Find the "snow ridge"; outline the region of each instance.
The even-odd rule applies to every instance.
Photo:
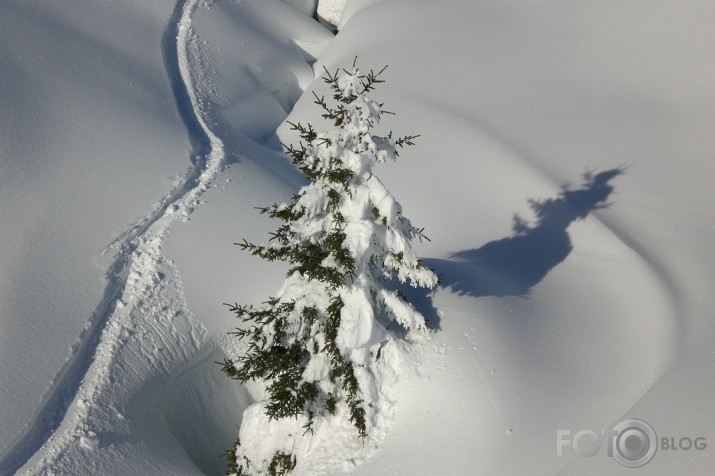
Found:
[[[179,362],[198,352],[205,337],[205,330],[186,307],[180,279],[173,265],[163,254],[162,246],[173,224],[178,220],[185,220],[201,202],[201,196],[212,184],[225,161],[224,145],[206,122],[199,89],[192,82],[192,61],[198,52],[196,37],[191,26],[192,12],[203,3],[199,0],[187,0],[178,2],[173,18],[179,18],[166,32],[176,31],[176,64],[168,64],[175,56],[166,52],[167,72],[179,71],[178,87],[173,88],[179,107],[195,148],[190,166],[177,186],[161,202],[156,210],[131,226],[104,250],[117,249],[116,256],[106,275],[108,281],[101,300],[73,350],[73,355],[55,379],[36,416],[25,433],[0,460],[0,473],[11,474],[25,466],[30,473],[65,472],[73,462],[60,461],[61,456],[67,457],[69,447],[78,445],[85,450],[91,450],[99,445],[102,422],[121,423],[124,417],[120,408],[106,409],[108,402],[126,401],[132,391],[150,374],[167,374],[166,362]],[[149,360],[148,371],[117,371],[136,359]],[[182,83],[190,104],[182,104],[179,88]],[[201,130],[193,130],[189,123],[195,121]]]

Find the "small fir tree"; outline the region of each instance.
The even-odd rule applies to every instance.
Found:
[[[248,343],[246,352],[235,361],[225,360],[222,371],[241,382],[263,379],[267,386],[266,414],[272,420],[302,416],[305,420],[305,432],[312,432],[315,421],[345,405],[349,420],[363,439],[370,427],[366,412],[371,405],[364,388],[375,375],[365,370],[379,355],[387,334],[380,322],[396,321],[405,329],[425,330],[425,320],[401,294],[386,287],[386,281],[394,277],[413,286],[432,288],[438,283],[435,274],[420,263],[411,246],[411,240],[424,238],[423,232],[403,216],[401,207],[372,171],[374,165],[398,157],[397,149],[412,144],[416,136],[394,137],[371,135],[385,110],[367,95],[382,81],[379,77],[384,70],[363,74],[353,65],[352,69],[323,76],[333,92],[333,102],[314,94],[324,117],[334,124],[327,131],[316,132],[311,124],[289,123],[302,139],[298,146],[284,146],[291,159],[309,181],[293,198],[290,204],[274,204],[259,211],[283,222],[267,243],[255,244],[244,241],[239,246],[264,259],[287,261],[291,266],[281,290],[259,307],[234,304],[229,309],[247,324],[232,333]],[[295,467],[295,457],[277,450],[270,462],[252,463],[239,446],[230,453],[231,473],[246,474],[262,466],[270,474],[284,474]]]

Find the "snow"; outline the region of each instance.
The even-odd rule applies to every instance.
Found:
[[[238,241],[264,242],[276,225],[253,208],[288,201],[306,182],[278,150],[296,137],[283,120],[322,123],[310,90],[325,93],[321,69],[349,68],[356,54],[363,69],[388,67],[373,97],[396,115],[383,117],[383,130],[420,135],[415,145],[375,169],[375,175],[431,240],[416,245],[417,254],[443,278],[433,295],[402,287],[433,330],[390,340],[381,348],[374,397],[384,403],[371,414],[372,433],[364,446],[342,414],[297,443],[302,457],[294,474],[631,474],[602,451],[595,457],[578,457],[570,446],[556,457],[557,429],[602,431],[627,418],[646,419],[661,437],[704,436],[710,444],[705,450],[659,451],[643,470],[651,474],[709,474],[715,464],[712,396],[714,376],[715,213],[713,208],[715,85],[715,7],[706,1],[586,2],[453,1],[448,7],[428,0],[276,1],[170,1],[53,2],[6,0],[0,7],[0,376],[0,474],[222,474],[225,462],[217,456],[241,435],[260,442],[269,427],[241,427],[244,408],[260,417],[261,386],[231,383],[214,364],[241,351],[226,333],[238,325],[222,302],[260,303],[279,289],[288,267],[254,258],[232,245]],[[347,338],[371,346],[379,326],[363,318]],[[341,28],[335,38],[305,13],[314,10]],[[395,203],[371,197],[383,216],[395,216]],[[271,429],[303,433],[300,420]],[[317,361],[309,370],[316,376],[325,371]]]
[[[114,286],[103,277],[112,257],[102,253],[112,239],[141,215],[153,212],[187,169],[189,140],[172,98],[162,58],[162,37],[170,8],[146,10],[142,3],[81,6],[77,1],[59,6],[36,2],[5,2],[2,7],[2,73],[2,173],[0,218],[3,242],[0,252],[0,312],[3,331],[0,336],[1,379],[0,400],[0,445],[5,453],[51,396],[66,401],[60,382],[81,377],[68,364],[70,356],[82,352],[82,340],[93,333],[92,325],[103,311],[103,291]],[[98,19],[114,17],[115,21],[101,24]],[[125,39],[130,24],[132,41]],[[146,44],[158,45],[150,50]]]
[[[317,8],[317,14],[320,19],[333,26],[342,26],[341,19],[343,10],[344,10],[348,1],[346,0],[319,0]]]

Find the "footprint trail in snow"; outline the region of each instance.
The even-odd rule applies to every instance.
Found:
[[[191,26],[192,15],[201,1],[189,0],[177,4],[174,17],[178,23],[170,26],[177,32],[175,45],[170,40],[165,47],[176,47],[175,54],[165,54],[168,60],[174,58],[175,64],[167,64],[167,70],[178,72],[176,92],[183,85],[189,104],[182,104],[184,115],[191,114],[202,130],[197,132],[209,141],[203,155],[198,155],[179,183],[154,212],[131,226],[104,251],[117,250],[115,259],[107,274],[107,285],[102,299],[74,350],[73,356],[53,382],[53,386],[31,426],[0,462],[2,473],[13,473],[22,467],[32,474],[72,471],[72,461],[63,460],[76,447],[88,451],[103,445],[103,431],[122,432],[124,408],[115,408],[116,402],[126,402],[145,379],[167,375],[171,368],[200,351],[205,335],[204,327],[195,320],[184,302],[182,284],[175,267],[164,255],[163,245],[173,224],[186,219],[200,203],[200,197],[213,183],[225,160],[223,143],[210,128],[204,116],[200,95],[192,83],[192,54],[196,53],[196,39]],[[120,440],[122,435],[105,435],[111,441]]]

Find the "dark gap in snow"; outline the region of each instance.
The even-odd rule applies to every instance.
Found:
[[[339,30],[337,26],[322,18],[316,14],[317,15],[313,18],[317,21],[322,25],[335,36],[339,31]]]
[[[338,30],[337,26],[319,15],[318,11],[319,9],[319,0],[282,0],[282,1],[307,14],[317,22],[323,26],[329,31],[334,34],[337,34]]]
[[[424,264],[434,269],[442,279],[441,285],[460,295],[475,297],[490,296],[525,296],[556,266],[565,260],[573,248],[567,229],[572,222],[586,218],[591,211],[609,207],[608,198],[614,189],[608,182],[623,173],[623,167],[594,174],[584,174],[584,183],[580,189],[574,191],[566,185],[557,197],[543,200],[529,200],[537,222],[532,225],[515,214],[512,236],[490,242],[478,248],[460,251],[452,254],[449,259],[424,259]]]

